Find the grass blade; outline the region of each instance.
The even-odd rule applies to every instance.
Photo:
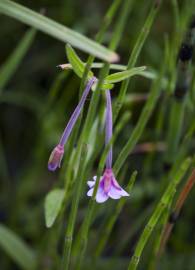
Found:
[[[141,52],[143,46],[148,36],[152,26],[153,22],[158,10],[159,4],[158,6],[157,1],[154,1],[154,4],[146,20],[138,37],[128,62],[127,69],[133,68],[134,67]],[[130,80],[130,78],[122,83],[119,94],[117,100],[114,110],[114,120],[117,117],[122,106],[128,87]]]
[[[84,73],[85,67],[85,65],[77,55],[72,47],[68,44],[67,46],[66,44],[66,51],[67,57],[70,63],[71,64],[74,71],[80,78],[82,78]],[[88,78],[89,80],[92,76],[93,78],[93,74],[90,70],[88,74]]]
[[[145,246],[152,232],[163,212],[169,202],[170,197],[176,192],[176,189],[179,183],[188,169],[190,165],[191,161],[191,158],[186,158],[181,165],[180,169],[178,170],[176,174],[172,179],[164,193],[160,201],[156,207],[148,222],[143,231],[137,245],[133,256],[129,265],[129,266],[128,270],[136,270],[139,262],[140,257]]]
[[[16,70],[30,47],[34,39],[36,31],[35,29],[31,29],[27,31],[27,32],[19,43],[15,50],[13,52],[8,59],[2,66],[0,69],[0,94],[6,85],[9,80]]]
[[[23,269],[27,270],[31,270],[35,269],[36,265],[36,260],[35,255],[31,249],[12,231],[6,227],[4,225],[0,224],[0,245],[16,263]]]
[[[140,117],[135,128],[134,128],[133,132],[125,146],[124,146],[117,159],[114,165],[114,170],[117,174],[128,156],[136,144],[139,139],[152,112],[157,101],[158,97],[160,93],[159,89],[159,85],[161,85],[162,74],[162,70],[161,73],[159,77],[155,82],[154,80],[152,87],[151,92],[145,105],[143,109]]]
[[[122,81],[131,77],[131,76],[138,75],[142,74],[142,73],[145,69],[146,68],[144,65],[143,67],[133,68],[129,70],[124,71],[115,73],[107,76],[105,80],[107,84],[108,83],[114,83]]]
[[[76,32],[50,19],[27,8],[23,6],[8,0],[0,0],[0,12],[6,15],[14,18],[22,22],[40,30],[64,42],[70,43],[72,46],[84,51],[106,61],[111,62],[118,61],[119,58],[117,54],[109,50],[103,46],[93,41],[79,33]]]

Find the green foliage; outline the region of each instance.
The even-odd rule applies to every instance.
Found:
[[[133,256],[129,265],[128,270],[134,270],[136,269],[140,259],[140,257],[147,242],[152,232],[160,218],[162,214],[164,209],[167,207],[171,197],[173,197],[173,195],[176,191],[176,189],[183,176],[184,176],[189,167],[191,162],[191,161],[190,157],[184,160],[185,161],[181,164],[180,168],[177,172],[173,177],[162,197],[159,202],[149,220],[141,235],[137,245]]]
[[[115,73],[107,76],[105,79],[106,82],[109,83],[115,83],[120,82],[131,77],[135,75],[139,75],[142,74],[142,73],[145,69],[145,67],[139,67],[137,68],[133,68],[129,70],[124,71]]]
[[[0,224],[0,245],[3,250],[23,269],[27,270],[31,270],[35,269],[36,265],[36,258],[34,253],[28,245],[16,234],[8,228],[2,224]]]
[[[31,46],[33,41],[35,37],[36,31],[33,29],[29,30],[27,32],[21,40],[16,48],[6,62],[6,63],[3,64],[0,69],[0,94],[6,85],[6,84],[11,78],[11,77],[17,69],[23,58]]]
[[[45,217],[46,225],[49,229],[53,225],[62,207],[62,205],[64,198],[65,194],[63,189],[55,189],[51,191],[47,194],[45,201]]]
[[[66,45],[66,52],[69,63],[71,64],[74,71],[77,75],[78,76],[81,78],[82,78],[84,73],[85,67],[85,65],[77,55],[73,49],[70,45]],[[89,80],[92,76],[93,78],[93,73],[90,71],[89,70],[88,78]]]
[[[137,75],[143,74],[143,72],[145,69],[145,67],[139,67],[137,68],[133,68],[130,70],[123,71],[106,76],[106,77],[101,87],[104,90],[111,89],[115,86],[112,84],[119,82],[120,82],[132,76]],[[85,69],[85,65],[77,55],[73,49],[70,45],[67,45],[66,48],[67,57],[70,64],[74,72],[81,78],[83,77]],[[94,74],[89,69],[88,76],[88,80],[94,76]],[[92,90],[95,90],[97,86],[98,83],[97,83],[93,85]],[[67,65],[65,65],[65,68],[67,68]]]
[[[2,0],[0,3],[0,13],[10,16],[18,20],[42,31],[62,41],[69,43],[78,48],[88,53],[90,53],[102,59],[110,62],[114,62],[118,59],[117,55],[104,47],[95,42],[76,32],[50,19],[31,10],[25,7],[8,0]]]

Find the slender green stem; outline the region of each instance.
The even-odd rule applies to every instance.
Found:
[[[144,229],[142,234],[141,235],[137,245],[134,253],[132,257],[129,265],[128,270],[136,270],[143,250],[152,232],[159,220],[164,210],[167,206],[169,202],[170,198],[176,191],[176,189],[189,167],[191,162],[191,158],[186,158],[179,169],[178,170],[176,174],[169,184],[162,197],[160,201],[157,205],[153,213]]]
[[[126,248],[131,239],[135,234],[139,232],[148,216],[152,213],[153,205],[154,204],[150,205],[141,213],[143,214],[138,216],[138,217],[133,224],[132,224],[130,229],[126,231],[125,235],[121,240],[116,247],[115,252],[114,250],[114,255],[118,255],[121,254],[124,249],[125,248]]]
[[[127,65],[127,69],[133,68],[134,67],[141,52],[143,46],[147,37],[148,37],[153,22],[158,10],[158,5],[156,5],[156,0],[153,2],[155,2],[151,10],[137,39],[135,45],[131,54]],[[116,104],[114,110],[114,119],[116,120],[117,117],[123,104],[128,87],[130,80],[130,78],[122,82],[119,94],[117,98]]]
[[[172,101],[171,108],[168,132],[167,133],[167,143],[168,149],[167,153],[165,157],[166,162],[170,164],[174,161],[174,157],[178,151],[179,143],[181,138],[185,113],[186,103],[186,96],[190,89],[190,69],[191,65],[192,55],[186,58],[185,53],[185,49],[189,52],[191,51],[194,45],[195,40],[194,33],[194,28],[190,27],[187,32],[186,36],[183,41],[180,47],[179,54],[179,58],[177,66],[177,77],[175,83],[174,96]],[[174,69],[173,72],[174,74]]]
[[[128,156],[136,144],[142,134],[143,131],[151,115],[158,98],[160,94],[160,90],[159,87],[161,83],[162,73],[164,72],[161,72],[161,74],[157,80],[153,83],[150,94],[146,103],[143,109],[140,117],[134,129],[132,134],[120,153],[114,165],[114,170],[116,174],[118,173],[125,161]]]
[[[102,26],[101,26],[99,31],[96,36],[95,40],[100,43],[101,41],[102,43],[103,38],[115,15],[119,6],[120,5],[122,0],[115,0],[108,10],[103,20]],[[90,55],[87,61],[87,62],[84,73],[82,79],[80,89],[80,94],[81,94],[84,88],[88,75],[90,69],[95,58],[94,56]]]
[[[170,207],[171,208],[174,195],[174,192],[171,197],[170,195],[169,203],[168,201],[167,205],[162,213],[161,218],[159,220],[159,224],[157,226],[155,238],[153,251],[152,254],[149,265],[149,270],[155,270],[157,266],[158,252],[161,241],[162,234],[162,229],[166,223],[168,219],[170,211]]]
[[[195,183],[195,170],[193,167],[193,170],[191,174],[187,180],[180,193],[178,198],[172,211],[167,213],[167,218],[164,223],[164,227],[161,233],[160,242],[158,246],[157,247],[156,253],[157,257],[156,260],[159,259],[165,249],[166,245],[171,233],[176,221],[177,221],[178,218],[182,207],[189,194]]]
[[[175,28],[178,29],[179,29],[179,28],[180,22],[179,24],[180,20],[180,14],[178,5],[178,1],[176,0],[172,0],[171,3],[172,3],[174,16],[175,22]]]
[[[170,128],[167,135],[167,146],[168,150],[166,156],[166,162],[171,163],[173,160],[177,152],[177,150],[179,143],[180,138],[183,125],[184,113],[185,106],[185,102],[179,102],[175,100],[174,100],[172,104],[169,123]]]

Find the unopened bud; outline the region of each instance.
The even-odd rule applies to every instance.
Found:
[[[56,167],[60,168],[62,157],[63,159],[64,151],[64,147],[59,144],[59,145],[56,146],[52,152],[49,159],[48,164],[48,168],[50,171],[54,171],[58,168]]]

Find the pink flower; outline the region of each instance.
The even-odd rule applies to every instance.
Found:
[[[118,199],[124,196],[129,196],[129,194],[123,189],[120,186],[115,178],[114,174],[112,170],[113,169],[106,169],[103,175],[100,180],[96,196],[96,200],[98,203],[102,203],[106,201],[109,197],[113,199]],[[87,194],[88,196],[92,196],[93,194],[95,183],[97,179],[97,176],[93,176],[93,181],[88,181],[87,183],[90,189]]]

